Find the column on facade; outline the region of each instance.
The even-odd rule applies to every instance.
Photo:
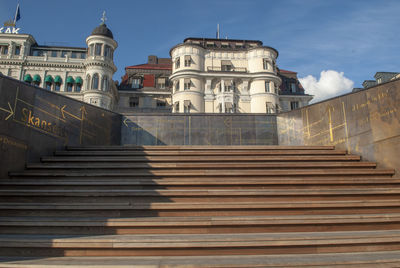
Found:
[[[225,87],[225,83],[224,79],[221,79],[221,86],[222,98],[221,103],[222,109],[222,113],[225,113],[225,102],[224,95]]]

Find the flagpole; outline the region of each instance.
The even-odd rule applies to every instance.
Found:
[[[17,18],[19,7],[19,0],[18,2],[15,14],[14,19],[14,25],[16,25]]]

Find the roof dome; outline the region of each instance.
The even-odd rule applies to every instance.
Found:
[[[107,28],[106,24],[102,23],[92,31],[91,35],[100,35],[108,37],[112,39],[113,39],[113,35],[110,29],[108,28]]]

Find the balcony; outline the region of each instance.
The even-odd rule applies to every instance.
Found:
[[[227,65],[228,66],[211,66],[207,67],[207,71],[210,72],[223,72],[227,73],[231,72],[238,73],[247,73],[247,68],[241,67],[235,67]]]

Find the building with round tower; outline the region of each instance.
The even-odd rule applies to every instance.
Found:
[[[20,34],[19,30],[3,30],[0,34],[0,73],[36,86],[74,98],[106,109],[113,110],[118,106],[118,91],[114,81],[112,79],[113,75],[117,70],[113,60],[113,54],[118,45],[114,39],[111,30],[106,27],[104,13],[102,23],[92,31],[91,35],[86,40],[86,47],[46,46],[38,44],[33,36],[29,34]],[[11,29],[16,29],[14,24],[6,27],[14,27]]]
[[[281,102],[293,101],[297,103],[298,108],[308,104],[312,97],[304,94],[292,94],[291,98],[283,100],[280,88],[283,78],[277,67],[276,62],[278,51],[272,47],[264,46],[262,41],[248,40],[195,38],[186,38],[183,43],[177,45],[170,50],[172,61],[172,73],[170,77],[172,85],[173,113],[275,113],[281,111],[287,104]],[[300,93],[301,88],[296,84],[292,93]]]

